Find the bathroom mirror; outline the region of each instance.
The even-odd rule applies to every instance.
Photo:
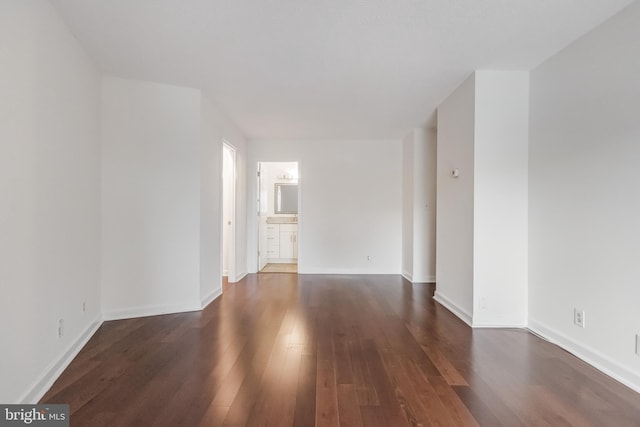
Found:
[[[274,196],[275,206],[274,214],[298,214],[298,184],[280,183],[276,183]]]

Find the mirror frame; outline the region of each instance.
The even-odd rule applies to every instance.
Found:
[[[284,211],[281,209],[281,201],[278,197],[278,187],[296,186],[296,194],[298,191],[298,183],[274,183],[274,214],[298,214],[298,204],[296,204],[295,212],[290,210]],[[295,195],[298,196],[298,194]],[[295,198],[298,199],[298,197]]]

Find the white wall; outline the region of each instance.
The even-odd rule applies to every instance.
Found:
[[[640,102],[640,4],[636,3],[533,70],[531,77],[531,108],[529,230],[530,327],[555,341],[636,389],[640,391],[640,357],[634,354],[635,335],[640,333],[640,295],[638,257],[640,250],[640,199],[637,192],[640,187]],[[585,309],[586,329],[573,325],[573,308]]]
[[[99,173],[99,74],[48,2],[17,0],[0,2],[0,150],[0,281],[0,335],[3,341],[0,356],[0,403],[36,402],[66,364],[99,323],[99,214],[100,200]],[[64,319],[64,337],[57,339],[57,319]],[[86,302],[86,312],[82,311],[82,302]]]
[[[105,77],[102,82],[102,297],[104,317],[117,318],[198,309],[200,304],[199,264],[200,260],[200,93],[196,90],[152,83]]]
[[[474,195],[474,170],[475,94],[475,78],[473,74],[455,90],[438,108],[437,161],[437,209],[436,256],[436,299],[448,307],[468,323],[472,323],[473,309],[473,271]],[[459,169],[460,173],[458,178],[451,178],[452,169]]]
[[[402,274],[409,280],[415,282],[431,282],[435,280],[436,175],[436,135],[434,130],[419,128],[415,128],[402,140],[403,148],[403,262]]]
[[[473,326],[527,326],[528,295],[527,259],[528,193],[529,72],[497,71],[476,71],[474,166],[474,301]]]
[[[253,177],[257,161],[298,161],[300,166],[301,209],[299,219],[299,273],[334,273],[375,274],[382,273],[399,274],[401,270],[402,236],[402,147],[400,141],[362,140],[317,140],[313,141],[249,141],[248,177]],[[257,265],[257,215],[249,215],[248,220],[248,266],[251,272],[255,272]],[[256,204],[256,180],[252,178],[249,182],[247,203]],[[373,258],[368,261],[368,254]]]

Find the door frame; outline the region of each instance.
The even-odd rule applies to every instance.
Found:
[[[222,139],[222,183],[221,226],[221,282],[224,275],[225,255],[227,258],[227,275],[229,284],[236,282],[236,252],[236,248],[237,196],[237,149],[228,140]],[[227,150],[231,155],[231,171],[225,171],[225,157]],[[226,224],[225,212],[228,204],[231,211],[229,216],[231,224]],[[225,182],[231,177],[230,188],[231,194],[227,194]],[[225,230],[228,230],[226,252],[224,243],[225,239]],[[229,173],[229,177],[225,176]]]
[[[261,172],[261,164],[278,163],[296,163],[298,176],[297,182],[298,188],[297,239],[297,267],[298,273],[300,272],[301,258],[300,231],[302,227],[303,218],[302,211],[302,184],[302,162],[300,159],[286,160],[256,160],[254,171]],[[256,273],[260,273],[260,252],[261,248],[260,237],[260,201],[261,177],[257,173],[256,177],[255,198],[255,210],[252,214],[256,220],[255,222],[256,250]],[[266,248],[261,249],[266,250]]]
[[[261,203],[263,202],[261,197],[262,181],[265,178],[262,174],[262,164],[267,162],[257,162],[257,179],[256,184],[257,192],[256,203],[257,245],[257,272],[261,271],[262,266],[261,259],[267,259],[266,248],[267,247],[263,247],[261,239],[263,231],[262,232]]]

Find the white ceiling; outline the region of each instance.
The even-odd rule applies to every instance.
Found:
[[[202,88],[250,138],[401,138],[411,128],[432,122],[436,106],[475,69],[530,69],[632,2],[628,0],[50,0],[101,69],[113,75]]]

